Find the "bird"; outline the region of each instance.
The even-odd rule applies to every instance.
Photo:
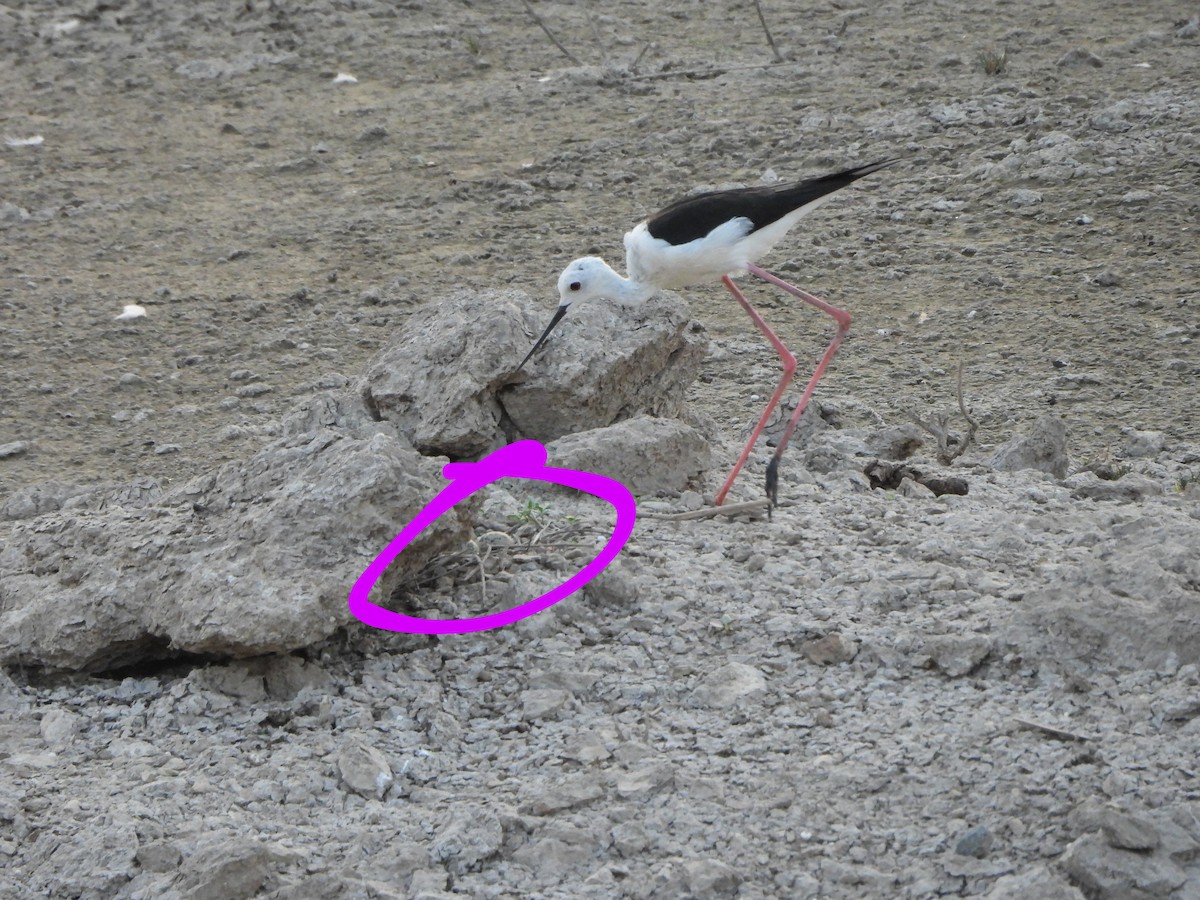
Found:
[[[711,191],[684,197],[645,219],[624,236],[627,276],[622,276],[600,257],[588,256],[574,260],[561,272],[557,284],[561,302],[548,325],[517,369],[521,371],[576,302],[603,298],[627,304],[643,303],[660,290],[676,290],[720,279],[778,354],[783,366],[783,375],[729,475],[715,497],[715,505],[721,506],[796,372],[796,359],[732,280],[732,276],[748,272],[832,316],[837,324],[836,333],[819,361],[777,445],[765,473],[768,510],[777,505],[779,462],[814,390],[850,328],[851,314],[785,281],[758,266],[757,262],[777,245],[800,220],[831,198],[834,192],[899,161],[891,158],[796,182]]]

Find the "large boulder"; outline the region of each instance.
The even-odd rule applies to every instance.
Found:
[[[683,409],[685,392],[697,376],[708,343],[701,327],[690,319],[685,303],[677,295],[663,294],[635,307],[602,301],[579,304],[559,324],[549,341],[523,369],[516,368],[553,314],[553,307],[516,290],[498,291],[462,291],[414,313],[397,340],[374,357],[360,386],[365,400],[375,415],[396,427],[421,453],[445,455],[457,460],[476,459],[502,445],[528,437],[546,443],[567,434],[611,425],[643,413],[661,417],[676,417]]]
[[[284,422],[284,436],[245,461],[229,463],[139,506],[103,494],[45,516],[16,523],[0,541],[0,663],[94,671],[181,652],[230,657],[290,650],[316,642],[352,620],[346,598],[357,576],[445,485],[441,462],[425,458],[368,416],[355,395],[323,395],[304,405]],[[376,594],[385,597],[393,585],[461,537],[470,516],[469,503],[439,520],[393,563]]]

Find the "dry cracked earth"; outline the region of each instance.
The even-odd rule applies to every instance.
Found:
[[[579,254],[620,259],[625,229],[694,187],[795,179],[895,155],[903,162],[844,191],[779,246],[764,266],[855,313],[854,330],[817,393],[835,426],[790,451],[774,518],[681,521],[660,518],[713,493],[775,376],[777,362],[719,284],[685,292],[712,344],[688,403],[710,426],[714,465],[691,494],[639,497],[640,524],[621,558],[584,593],[512,628],[440,639],[352,628],[294,654],[246,660],[174,659],[90,674],[9,664],[0,674],[0,895],[15,897],[893,897],[1200,898],[1200,417],[1197,413],[1200,173],[1200,26],[1193,5],[1161,2],[761,3],[778,59],[752,2],[483,3],[363,0],[200,2],[8,0],[0,19],[0,543],[75,494],[122,488],[164,490],[266,446],[287,411],[323,389],[353,383],[418,308],[469,290],[519,287],[554,307],[556,273]],[[876,431],[955,411],[958,367],[964,400],[979,425],[973,446],[951,468],[971,485],[967,496],[871,489],[852,448]],[[801,360],[815,360],[829,337],[828,322],[777,293],[750,284],[752,298]],[[1049,416],[1066,427],[1059,473],[994,466],[996,450]],[[516,493],[517,521],[605,525],[604,512],[578,497]],[[734,499],[759,497],[763,459],[754,459]],[[430,609],[453,605],[455,584],[431,586]],[[544,586],[554,567],[531,566],[514,583]]]

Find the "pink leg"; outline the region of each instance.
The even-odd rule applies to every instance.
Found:
[[[829,314],[837,321],[837,331],[813,373],[778,443],[766,473],[766,489],[772,505],[776,503],[778,464],[819,381],[838,350],[851,325],[851,317],[849,313],[788,283],[752,263],[746,267],[749,272]],[[795,364],[794,358],[750,306],[726,277],[725,282],[761,330],[776,348],[785,362],[785,374],[733,471],[716,497],[716,505],[721,504],[773,410],[794,374]]]
[[[761,417],[723,486],[716,495],[715,504],[719,506],[723,503],[737,476],[751,452],[757,440],[794,376],[796,365],[796,359],[769,327],[728,276],[723,276],[723,282],[760,331],[774,347],[780,356],[783,366],[783,374]]]

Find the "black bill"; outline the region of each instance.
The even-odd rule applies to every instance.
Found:
[[[520,370],[525,364],[543,344],[552,331],[568,310],[570,306],[560,306],[557,310],[549,324],[527,355],[517,368]]]

